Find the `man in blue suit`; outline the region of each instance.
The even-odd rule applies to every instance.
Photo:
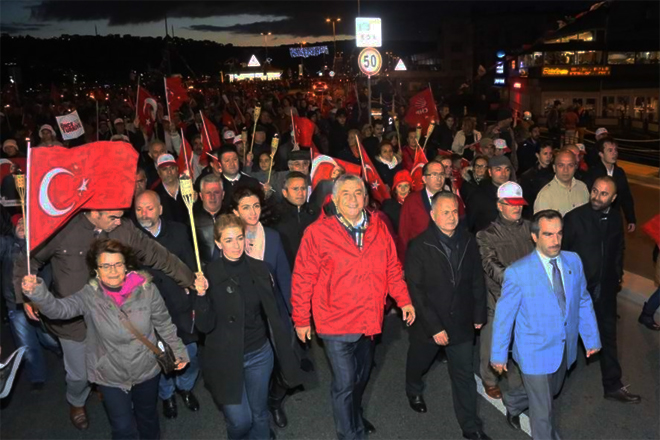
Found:
[[[552,210],[544,210],[535,214],[531,229],[531,235],[536,245],[535,251],[511,265],[505,271],[501,297],[496,305],[491,356],[491,366],[500,374],[506,370],[507,358],[513,330],[513,357],[521,369],[523,386],[503,393],[503,398],[507,411],[507,421],[514,429],[520,429],[519,415],[529,407],[532,435],[535,440],[560,439],[552,422],[553,410],[553,397],[560,391],[567,369],[576,361],[578,333],[582,339],[589,357],[599,351],[601,346],[596,318],[580,258],[573,252],[561,251],[561,245],[563,224],[559,212]]]

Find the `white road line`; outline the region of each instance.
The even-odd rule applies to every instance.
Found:
[[[490,403],[504,415],[506,416],[506,409],[501,399],[494,399],[488,396],[485,392],[481,379],[475,374],[475,379],[477,383],[477,390],[484,398],[484,399]],[[531,430],[528,416],[524,413],[520,415],[520,422],[522,430],[529,436],[531,437]]]

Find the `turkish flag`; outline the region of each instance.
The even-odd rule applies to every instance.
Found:
[[[422,179],[422,174],[424,165],[428,163],[426,155],[419,146],[415,151],[415,155],[413,167],[411,171],[411,175],[413,182],[413,191],[418,191],[424,188],[425,185]]]
[[[194,180],[195,178],[192,165],[193,153],[192,149],[185,137],[182,137],[182,143],[181,150],[177,158],[177,163],[179,171],[179,174],[185,174]]]
[[[128,142],[96,142],[73,148],[55,147],[30,149],[30,168],[27,175],[28,181],[29,227],[30,249],[34,249],[46,240],[61,226],[82,209],[102,210],[119,210],[131,207],[135,186],[135,171],[137,167],[138,154]]]
[[[419,93],[410,99],[408,110],[404,119],[407,124],[412,127],[415,127],[420,124],[424,133],[425,133],[432,120],[438,121],[439,119],[432,93],[430,87],[422,92]]]
[[[223,112],[222,121],[223,126],[226,127],[231,128],[235,131],[237,131],[237,128],[234,119],[230,113],[225,109]]]
[[[360,175],[361,171],[361,166],[325,155],[317,154],[313,154],[314,158],[312,162],[310,176],[313,190],[321,180],[331,180],[333,171],[336,167],[340,167],[344,169],[347,174]]]
[[[364,177],[367,183],[368,187],[370,187],[372,197],[376,200],[382,203],[385,200],[391,198],[390,192],[380,176],[377,172],[372,162],[361,143],[357,142],[361,151],[362,163],[364,173]]]
[[[315,126],[314,122],[309,119],[305,117],[293,116],[293,121],[295,130],[295,134],[296,142],[301,146],[307,147],[311,147],[313,143],[313,137],[315,130]]]
[[[165,79],[166,97],[170,113],[174,113],[178,111],[182,104],[189,100],[188,93],[182,82],[181,76],[176,75]],[[173,116],[170,114],[170,118]]]
[[[137,113],[141,126],[146,127],[148,136],[152,136],[155,121],[157,116],[158,104],[154,97],[143,87],[139,87],[137,97]]]

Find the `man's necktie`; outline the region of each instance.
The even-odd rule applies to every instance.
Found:
[[[553,268],[552,273],[553,289],[556,296],[563,315],[565,315],[566,309],[566,300],[564,288],[560,271],[557,264],[557,258],[549,260]]]

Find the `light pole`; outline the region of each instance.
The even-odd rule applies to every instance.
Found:
[[[303,76],[304,78],[304,72],[303,59],[304,61],[303,46],[307,43],[304,41],[300,42],[299,42],[301,50],[301,55],[300,70],[300,74],[301,80]]]
[[[340,22],[342,18],[326,18],[326,22],[331,23],[332,23],[333,33],[334,50],[335,58],[336,58],[337,49],[336,46],[336,23]]]
[[[264,38],[264,43],[266,54],[266,58],[268,58],[268,50],[267,37],[273,34],[272,33],[272,32],[263,33],[263,31],[261,34]]]

